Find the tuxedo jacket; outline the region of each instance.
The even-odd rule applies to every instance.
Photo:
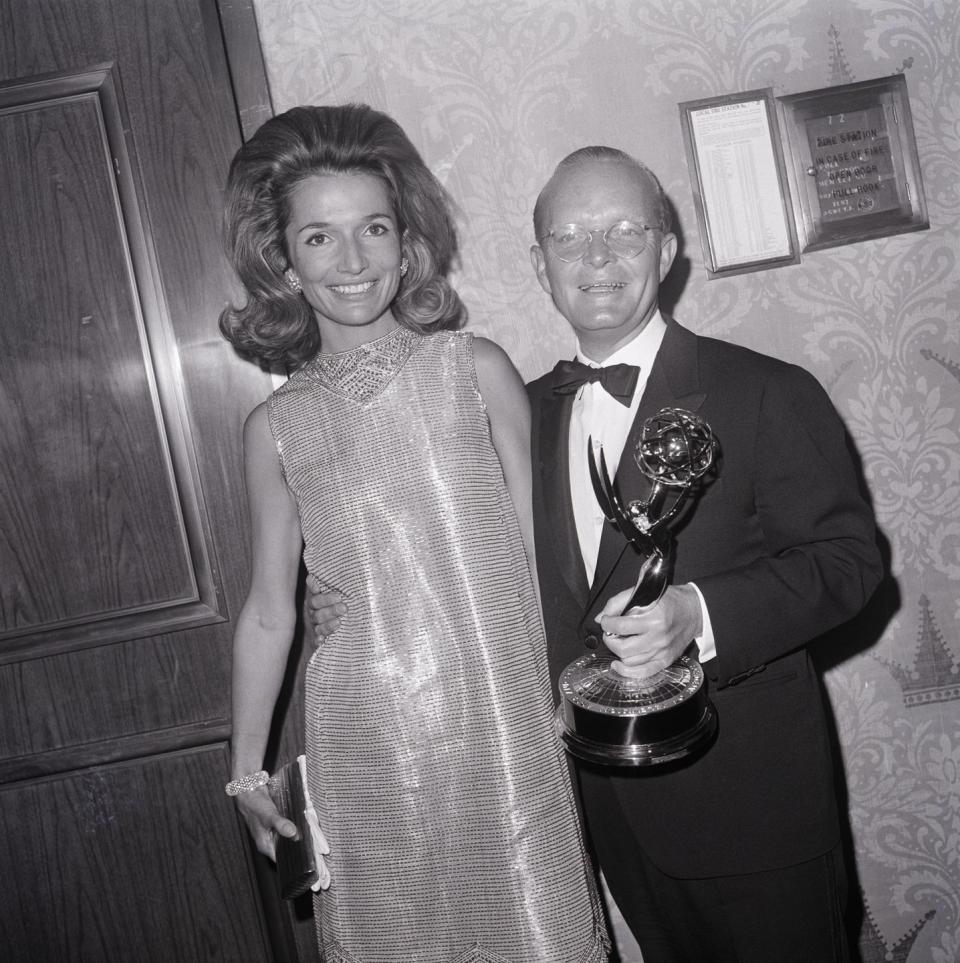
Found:
[[[850,619],[863,607],[882,576],[872,511],[865,499],[844,426],[820,384],[803,369],[725,342],[695,335],[670,319],[620,461],[616,482],[625,501],[644,497],[650,486],[632,456],[643,421],[667,405],[692,410],[707,422],[720,445],[715,473],[698,486],[671,527],[675,542],[674,584],[694,581],[703,595],[715,635],[717,656],[703,665],[718,718],[718,735],[710,747],[691,761],[664,770],[581,767],[610,785],[632,825],[635,841],[664,872],[677,877],[703,877],[769,870],[819,856],[839,841],[839,825],[830,746],[821,686],[806,649],[812,640]],[[633,549],[611,524],[605,523],[593,585],[587,583],[575,527],[569,490],[569,425],[574,395],[554,393],[555,377],[551,372],[530,384],[536,553],[554,689],[564,666],[602,643],[596,616],[610,596],[634,584],[639,562]]]

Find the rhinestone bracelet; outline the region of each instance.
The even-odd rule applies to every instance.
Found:
[[[240,777],[227,783],[225,787],[225,791],[227,795],[233,797],[243,793],[251,791],[267,784],[269,780],[269,774],[264,770],[260,770]]]

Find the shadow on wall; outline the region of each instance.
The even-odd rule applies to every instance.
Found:
[[[685,254],[685,238],[679,225],[680,221],[676,208],[672,200],[668,196],[667,205],[671,220],[674,226],[673,231],[677,239],[677,250],[673,265],[666,278],[660,285],[659,294],[659,306],[662,313],[669,316],[674,315],[674,309],[680,298],[690,277],[692,266],[690,261]]]
[[[877,542],[883,562],[884,577],[865,608],[853,619],[821,637],[810,650],[822,682],[823,673],[872,648],[881,638],[893,616],[900,610],[902,602],[900,588],[896,580],[890,573],[891,550],[888,540],[878,531]],[[834,763],[834,771],[841,822],[841,834],[847,872],[847,928],[852,954],[850,963],[865,963],[861,951],[861,936],[866,919],[864,888],[859,876],[855,842],[849,816],[849,796],[840,735],[828,695],[824,690],[827,721]],[[862,464],[850,439],[850,446],[859,471]]]

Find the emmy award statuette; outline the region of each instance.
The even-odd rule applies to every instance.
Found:
[[[585,654],[566,667],[560,679],[561,704],[557,713],[557,726],[569,752],[583,760],[599,764],[640,767],[681,759],[705,745],[713,737],[717,723],[715,710],[707,695],[706,679],[692,647],[671,665],[646,679],[631,673],[630,668],[613,669],[614,657],[610,652]],[[598,466],[594,459],[592,441],[588,445],[588,464],[595,495],[606,517],[631,544],[640,558],[640,570],[633,593],[623,611],[657,602],[668,585],[674,543],[667,527],[696,483],[713,467],[717,444],[707,423],[689,411],[666,407],[644,422],[634,456],[641,471],[653,482],[647,498],[624,503],[609,473],[601,450]]]

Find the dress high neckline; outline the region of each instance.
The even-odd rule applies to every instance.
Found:
[[[330,390],[359,403],[364,403],[379,395],[400,370],[422,337],[421,333],[399,325],[383,336],[343,351],[317,355],[301,370],[304,376],[317,380]]]
[[[403,338],[403,332],[411,333],[411,329],[409,329],[399,324],[384,334],[355,346],[338,351],[325,352],[321,351],[313,360],[324,359],[340,359],[356,352],[366,353],[379,350],[381,346],[395,338]]]

